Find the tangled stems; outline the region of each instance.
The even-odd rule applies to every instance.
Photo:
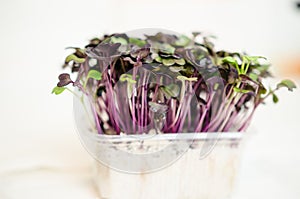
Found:
[[[267,90],[261,81],[270,76],[269,65],[260,62],[263,57],[214,50],[212,43],[206,37],[203,44],[196,41],[198,33],[191,39],[185,36],[179,36],[160,33],[155,35],[149,35],[144,38],[132,38],[124,34],[114,34],[91,42],[85,49],[75,48],[75,52],[66,58],[65,65],[71,65],[73,73],[78,71],[76,81],[72,81],[69,75],[64,73],[59,76],[59,82],[52,92],[59,95],[65,90],[71,91],[67,86],[71,84],[79,89],[89,102],[95,122],[95,127],[100,134],[139,134],[148,133],[154,130],[158,133],[174,133],[187,132],[246,131],[257,107],[264,102],[266,98],[272,96],[274,103],[279,102],[275,92],[279,89],[284,87],[291,91],[297,87],[291,80],[284,80],[279,83],[276,88]]]

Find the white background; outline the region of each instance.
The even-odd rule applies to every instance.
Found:
[[[53,0],[12,0],[8,1],[0,0],[0,67],[1,71],[0,86],[0,198],[96,198],[97,196],[90,178],[90,157],[80,144],[74,127],[72,111],[72,96],[67,94],[56,96],[49,94],[57,81],[57,75],[62,72],[60,67],[68,52],[64,48],[70,46],[84,46],[89,39],[95,36],[100,36],[104,33],[121,32],[138,28],[162,28],[184,33],[188,33],[195,30],[205,31],[218,36],[217,47],[231,50],[246,51],[252,54],[268,56],[271,63],[275,63],[274,72],[279,71],[283,59],[287,57],[298,56],[300,52],[300,12],[295,9],[295,1],[289,0],[251,0],[187,0],[183,1],[159,0],[146,1],[140,0],[113,0],[109,1],[95,0],[78,1],[70,0],[57,1]],[[300,94],[298,89],[295,93],[280,92],[280,103],[276,105],[270,104],[259,109],[252,123],[256,128],[245,148],[241,169],[241,175],[234,198],[299,198],[300,160],[299,153],[299,111]],[[293,78],[299,83],[300,78]],[[276,76],[283,76],[277,72]]]

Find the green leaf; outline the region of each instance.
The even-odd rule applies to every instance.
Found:
[[[259,87],[258,93],[261,94],[266,94],[267,92],[267,90],[262,83],[259,83],[260,86]],[[271,90],[271,89],[270,88],[270,90]]]
[[[250,73],[249,76],[253,81],[257,81],[258,79],[258,75],[254,73]]]
[[[145,46],[146,42],[146,41],[136,38],[129,38],[129,43],[136,45],[140,47],[141,47]]]
[[[77,47],[68,47],[65,49],[73,49],[77,52],[73,53],[73,54],[82,58],[83,57],[85,56],[85,50]]]
[[[263,59],[267,60],[268,59],[262,56],[250,56],[244,55],[243,57],[247,60],[251,62],[257,62],[258,59]]]
[[[238,63],[236,59],[232,57],[228,56],[222,59],[223,64],[224,63],[228,63],[234,65],[238,70]]]
[[[193,77],[189,78],[185,76],[177,76],[177,80],[178,79],[182,81],[197,81],[197,77]]]
[[[77,63],[83,63],[85,60],[85,58],[80,58],[75,55],[76,54],[72,54],[68,56],[67,56],[65,60],[65,63],[70,63],[68,62],[73,61]]]
[[[174,59],[169,59],[171,58],[167,59],[162,59],[162,63],[166,66],[170,66],[175,64],[175,63]]]
[[[279,101],[279,100],[276,94],[273,93],[272,96],[273,102],[276,103]]]
[[[114,37],[114,36],[110,38],[112,43],[120,43],[122,45],[127,45],[128,44],[127,40],[121,37]]]
[[[293,81],[286,79],[287,80],[282,80],[281,82],[277,84],[277,89],[284,87],[288,88],[289,91],[294,91],[292,90],[296,88],[296,87],[295,83]]]
[[[66,88],[64,87],[59,87],[57,86],[53,88],[52,93],[53,94],[59,95],[60,94],[65,91]]]
[[[168,68],[170,69],[169,70],[173,72],[187,71],[186,70],[183,66],[172,66]]]
[[[162,58],[158,56],[156,58],[155,56],[155,61],[161,63],[162,62]]]
[[[237,60],[233,57],[228,56],[222,59],[222,61],[223,63],[227,63],[231,64],[236,67],[236,68],[238,72],[238,74],[241,74],[242,71],[241,70],[239,67]]]
[[[101,80],[102,79],[102,75],[101,72],[100,72],[96,70],[91,70],[88,72],[87,79],[91,78],[97,80]]]
[[[175,59],[176,64],[181,65],[185,65],[186,62],[185,61],[182,57],[181,59]]]
[[[252,91],[248,90],[242,89],[235,87],[234,90],[235,92],[242,93],[248,93]]]
[[[174,49],[176,48],[167,43],[163,43],[165,44],[161,44],[159,47],[159,50],[164,53],[169,54],[174,54],[176,49]]]
[[[179,39],[176,41],[175,40],[175,45],[178,46],[187,46],[190,42],[191,41],[188,37],[184,35],[180,35]]]
[[[127,81],[128,83],[135,84],[136,82],[137,81],[132,79],[132,75],[128,74],[122,74],[119,79],[122,83],[123,82]]]

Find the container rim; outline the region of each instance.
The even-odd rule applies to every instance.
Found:
[[[215,139],[220,140],[238,140],[242,139],[244,133],[246,132],[212,132],[190,133],[175,133],[153,134],[155,135],[147,134],[143,134],[125,135],[127,134],[121,135],[110,135],[98,134],[90,132],[88,133],[90,134],[80,134],[85,136],[99,141],[120,142],[142,141],[145,140],[149,141],[162,140],[211,140]]]

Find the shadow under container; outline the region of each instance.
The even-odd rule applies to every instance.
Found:
[[[215,199],[224,199],[229,198],[233,190],[238,167],[239,165],[241,142],[243,133],[192,133],[170,134],[160,134],[146,137],[142,135],[100,135],[89,132],[80,135],[87,150],[99,161],[95,161],[93,165],[93,176],[95,184],[101,198],[106,199]]]

